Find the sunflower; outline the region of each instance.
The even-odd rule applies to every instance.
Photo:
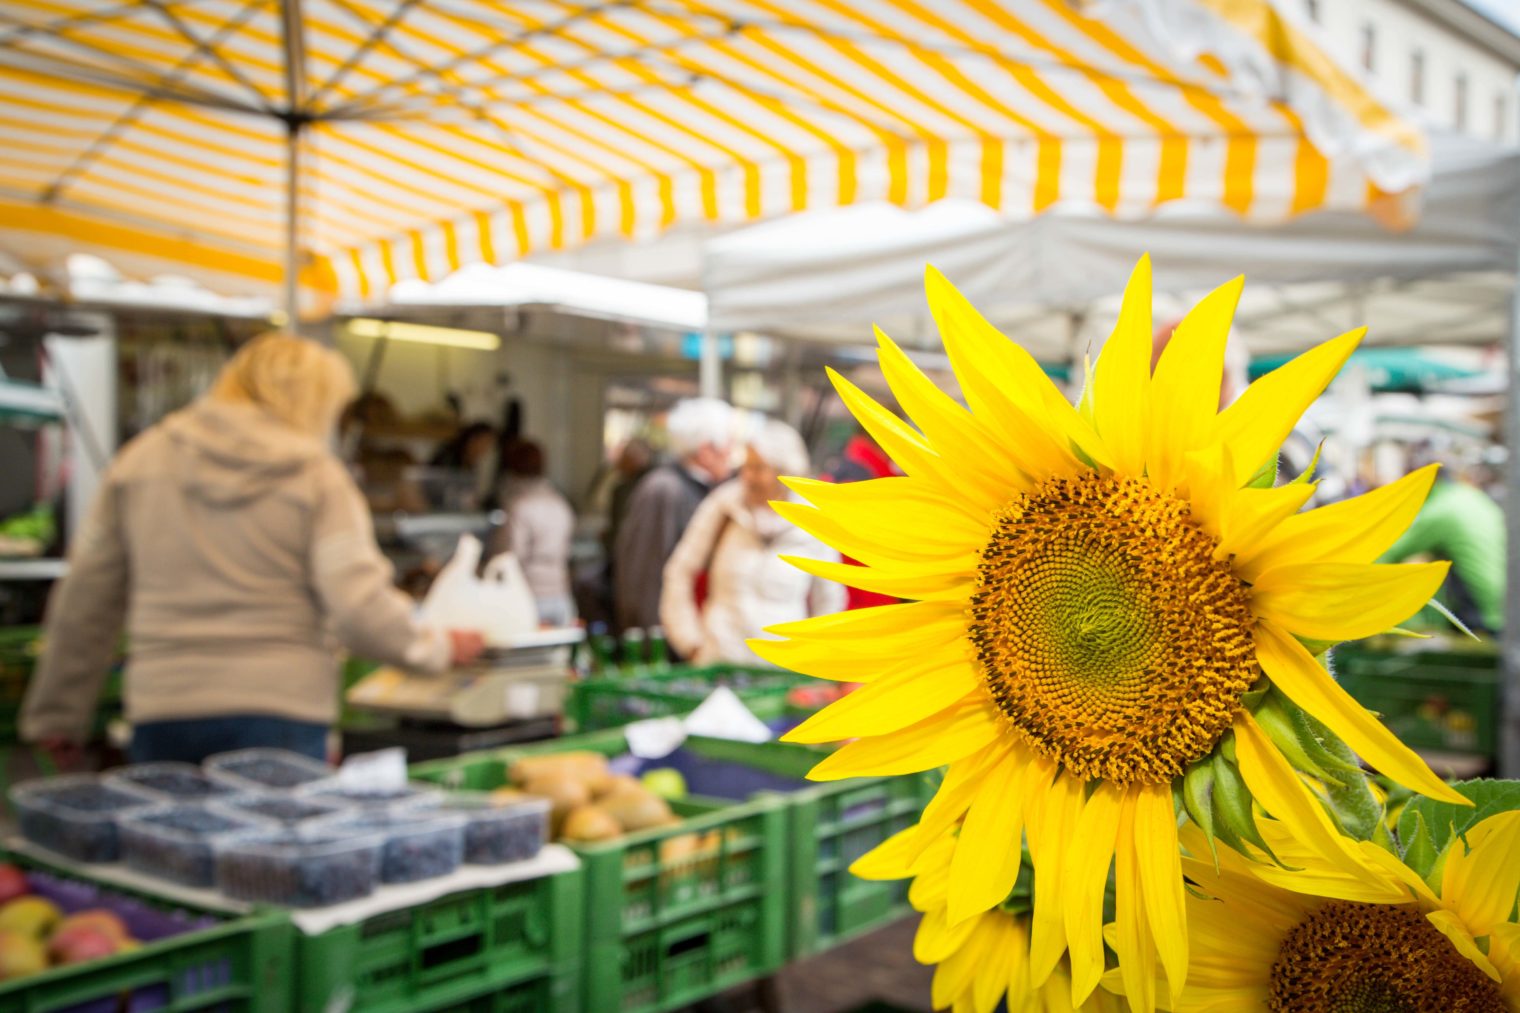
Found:
[[[912,951],[919,962],[936,965],[930,990],[934,1009],[949,1009],[956,1013],[990,1013],[1006,996],[1006,1010],[1027,1013],[1121,1013],[1123,1001],[1105,990],[1096,990],[1082,1003],[1074,1006],[1071,996],[1069,968],[1063,959],[1042,983],[1032,980],[1030,960],[1030,895],[1027,871],[1013,895],[1001,905],[952,925],[947,918],[949,874],[955,847],[955,832],[944,832],[920,854],[912,846],[917,833],[916,826],[896,835],[851,865],[851,872],[863,878],[884,880],[912,878],[909,894],[910,905],[922,914]]]
[[[1419,510],[1435,474],[1427,468],[1358,498],[1305,512],[1312,482],[1272,486],[1272,464],[1283,439],[1356,348],[1362,329],[1327,341],[1256,381],[1228,409],[1218,410],[1224,350],[1242,279],[1220,286],[1187,315],[1152,371],[1150,261],[1142,259],[1130,279],[1116,327],[1095,365],[1080,406],[1070,404],[1026,351],[1002,336],[934,269],[927,271],[927,298],[969,410],[937,387],[879,330],[880,367],[916,430],[837,374],[830,375],[845,404],[905,475],[845,485],[788,480],[806,503],[777,503],[776,510],[862,565],[791,559],[810,574],[908,601],[777,626],[753,650],[775,664],[817,677],[865,684],[790,732],[793,742],[849,741],[811,771],[814,779],[903,774],[949,765],[946,777],[921,819],[920,851],[960,821],[948,882],[947,920],[952,926],[1002,903],[1020,874],[1022,835],[1027,835],[1040,902],[1032,920],[1031,980],[1043,983],[1068,951],[1075,1004],[1090,996],[1103,974],[1102,899],[1110,867],[1115,868],[1119,956],[1139,973],[1159,962],[1173,995],[1184,984],[1188,957],[1174,790],[1213,837],[1238,848],[1257,843],[1252,802],[1308,834],[1308,795],[1298,775],[1335,776],[1318,758],[1347,745],[1384,776],[1431,797],[1463,801],[1338,685],[1315,656],[1331,643],[1385,631],[1417,611],[1441,585],[1447,564],[1375,565]]]
[[[1323,1013],[1438,1010],[1444,1013],[1515,1013],[1520,1010],[1520,928],[1514,914],[1520,883],[1520,810],[1487,817],[1450,841],[1428,881],[1393,854],[1368,842],[1344,842],[1364,858],[1355,874],[1326,864],[1314,851],[1298,846],[1284,826],[1267,820],[1262,831],[1294,869],[1248,862],[1227,851],[1213,859],[1183,857],[1183,872],[1196,888],[1187,901],[1193,956],[1189,982],[1171,1008],[1178,1013],[1241,1013],[1253,1010]],[[1131,986],[1120,972],[1110,972],[1104,983],[1119,992]]]

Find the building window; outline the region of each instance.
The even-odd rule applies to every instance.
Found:
[[[1506,94],[1501,92],[1495,95],[1493,108],[1494,112],[1493,136],[1496,141],[1502,141],[1506,138],[1508,131],[1508,106]]]
[[[1414,49],[1411,54],[1410,65],[1410,100],[1417,105],[1423,104],[1425,96],[1425,59],[1423,51],[1419,49]]]
[[[1465,130],[1467,126],[1468,80],[1466,73],[1458,73],[1454,82],[1454,91],[1453,128],[1459,131]]]
[[[1362,51],[1361,58],[1363,67],[1369,72],[1376,72],[1376,29],[1374,24],[1369,22],[1364,24],[1362,30],[1361,47]]]
[[[1307,14],[1310,20],[1317,24],[1321,22],[1321,13],[1319,0],[1305,0],[1305,5]]]

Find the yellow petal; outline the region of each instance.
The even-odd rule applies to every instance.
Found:
[[[1454,840],[1446,857],[1441,893],[1443,903],[1458,914],[1474,937],[1488,935],[1499,925],[1510,920],[1520,888],[1520,811],[1508,811],[1487,818],[1467,831],[1465,846],[1461,838]]]
[[[1245,545],[1237,550],[1235,569],[1245,580],[1253,580],[1264,570],[1281,563],[1314,562],[1372,563],[1388,550],[1412,523],[1426,499],[1437,472],[1438,465],[1429,465],[1368,493],[1291,516],[1266,535],[1255,546]]]
[[[1129,794],[1120,807],[1115,864],[1115,936],[1114,943],[1126,995],[1133,1013],[1152,1013],[1156,1003],[1156,956],[1137,857],[1137,831],[1134,800],[1136,794],[1144,792],[1143,786],[1139,792]]]
[[[963,393],[974,413],[1008,441],[1018,441],[1034,430],[1047,429],[1059,445],[1080,447],[1086,457],[1104,465],[1110,464],[1107,449],[1090,425],[1076,411],[1029,353],[997,331],[933,266],[926,268],[927,299]],[[1072,456],[1069,466],[1076,468],[1079,462]]]
[[[821,709],[784,735],[783,742],[826,743],[854,737],[881,735],[899,730],[974,694],[984,692],[983,683],[969,660],[963,659],[926,669],[913,664],[888,673]]]
[[[1246,709],[1237,715],[1233,726],[1241,775],[1253,797],[1299,841],[1333,869],[1357,877],[1367,868],[1351,847],[1351,842],[1335,828],[1319,802],[1306,788],[1298,775],[1281,755]],[[1375,871],[1366,878],[1377,880]]]
[[[1259,616],[1273,622],[1294,635],[1331,642],[1364,638],[1391,628],[1415,613],[1435,595],[1451,565],[1445,561],[1415,564],[1366,564],[1328,563],[1278,565],[1260,575],[1252,589],[1252,610]]]
[[[1037,427],[1026,432],[1020,441],[1003,440],[930,381],[880,328],[876,328],[879,363],[891,389],[909,418],[919,427],[941,458],[978,463],[977,469],[967,469],[966,478],[971,481],[989,481],[992,494],[1007,498],[1030,487],[1032,480],[1041,480],[1052,472],[1070,470],[1070,454],[1062,451]]]
[[[968,483],[965,473],[979,464],[951,461],[941,456],[927,440],[845,378],[830,368],[827,373],[845,406],[874,440],[907,474],[948,492],[958,492],[984,509],[993,510],[1002,505],[1002,498],[988,493],[985,483]]]
[[[859,878],[871,880],[893,880],[907,878],[911,875],[911,856],[909,847],[917,831],[916,825],[894,834],[850,864],[848,871]]]
[[[1321,393],[1342,367],[1365,333],[1363,327],[1316,346],[1251,384],[1241,396],[1216,417],[1214,439],[1234,449],[1235,472],[1234,485],[1245,485],[1261,467],[1275,455],[1306,409]]]
[[[1123,790],[1106,780],[1088,798],[1077,820],[1075,835],[1066,844],[1069,849],[1063,880],[1057,886],[1062,902],[1072,979],[1072,1003],[1079,1006],[1096,988],[1104,970],[1102,922],[1103,896],[1115,849]],[[1041,859],[1034,858],[1037,871]]]
[[[1070,842],[1076,832],[1084,801],[1084,786],[1078,778],[1060,772],[1051,780],[1033,782],[1027,832],[1034,870],[1034,891],[1036,896],[1048,899],[1035,905],[1031,923],[1031,984],[1036,987],[1044,984],[1058,965],[1067,945],[1063,904],[1048,898],[1059,898],[1070,858]],[[1043,792],[1038,789],[1039,784],[1049,785]]]
[[[970,704],[958,704],[894,733],[864,738],[845,744],[814,767],[808,774],[809,779],[823,781],[865,776],[881,776],[916,773],[955,761],[986,745],[1004,733],[991,701]]]
[[[978,970],[973,985],[973,1013],[991,1013],[1004,996],[1009,976],[1009,968],[1014,940],[1011,917],[1001,915],[991,915],[983,920],[982,930],[990,936],[984,963]]]
[[[808,505],[785,501],[775,501],[771,505],[777,514],[841,553],[869,566],[889,569],[901,563],[921,568],[931,566],[940,570],[961,570],[973,573],[978,567],[980,545],[950,544],[919,538],[904,531],[884,531],[881,526],[823,511]],[[891,516],[892,507],[877,516]]]
[[[1134,806],[1134,848],[1137,876],[1143,891],[1145,912],[1149,917],[1151,936],[1160,955],[1173,1003],[1181,992],[1187,974],[1188,956],[1185,898],[1177,836],[1177,823],[1170,785],[1147,786],[1136,791]]]
[[[782,554],[780,560],[810,575],[856,588],[896,597],[924,601],[967,602],[975,589],[976,572],[958,568],[941,569],[935,566],[913,571],[898,563],[888,567],[870,567]]]
[[[1140,258],[1127,283],[1119,316],[1113,331],[1101,351],[1093,374],[1093,408],[1098,431],[1110,451],[1114,469],[1123,474],[1138,476],[1143,473],[1147,406],[1151,382],[1150,367],[1153,345],[1151,306],[1151,263],[1147,255]]]
[[[935,603],[914,603],[910,606],[892,605],[883,609],[910,610],[891,613],[902,624],[891,632],[863,633],[858,640],[841,640],[830,637],[813,637],[803,631],[803,624],[789,624],[775,628],[792,630],[796,640],[752,640],[747,643],[759,656],[775,665],[815,677],[847,682],[872,682],[884,673],[915,666],[925,672],[966,659],[964,609]],[[864,631],[876,628],[875,617],[867,617],[868,621],[845,625]],[[854,616],[879,610],[865,609],[839,615]]]
[[[1263,489],[1246,488],[1227,493],[1223,499],[1218,538],[1220,542],[1215,558],[1224,559],[1248,551],[1288,518],[1297,513],[1314,493],[1316,487],[1308,482]]]
[[[931,998],[937,1009],[961,1000],[963,996],[968,998],[977,971],[984,964],[986,952],[992,940],[989,934],[974,930],[961,947],[940,963],[931,985]]]
[[[1212,422],[1219,409],[1219,398],[1226,345],[1231,323],[1245,281],[1243,275],[1216,288],[1195,306],[1178,325],[1161,356],[1152,379],[1150,423],[1146,441],[1146,460],[1149,473],[1157,488],[1167,493],[1180,481],[1183,457],[1187,452],[1204,446],[1212,435]]]
[[[1277,629],[1271,622],[1258,622],[1255,635],[1258,661],[1269,678],[1290,700],[1327,727],[1374,769],[1417,793],[1460,805],[1472,804],[1439,778],[1415,752],[1401,742],[1390,730],[1345,691],[1298,640]]]
[[[1496,982],[1502,980],[1499,972],[1480,949],[1468,928],[1455,913],[1447,910],[1437,910],[1426,914],[1427,920],[1444,935],[1467,960]]]
[[[987,542],[991,521],[990,516],[970,510],[964,497],[949,495],[920,480],[905,476],[893,476],[856,482],[840,483],[784,476],[781,482],[805,500],[850,525],[862,525],[879,538],[901,533],[936,546],[976,549]]]
[[[944,839],[951,829],[968,810],[986,773],[1000,763],[1007,754],[1024,752],[1005,739],[999,739],[984,748],[950,764],[938,789],[922,813],[914,846],[915,854],[923,855],[937,840]]]
[[[1014,887],[1021,863],[1025,780],[1029,767],[1019,756],[1010,753],[985,775],[962,826],[952,864],[948,913],[950,922],[955,923],[990,909],[1003,902]]]
[[[855,648],[887,638],[898,641],[912,637],[914,642],[937,643],[965,634],[964,610],[958,606],[941,603],[913,603],[876,606],[769,626],[764,632],[776,636],[812,641],[833,641],[837,647]]]
[[[976,920],[968,920],[954,927],[947,923],[943,906],[925,912],[915,937],[913,951],[914,958],[922,964],[938,964],[963,947],[976,927]]]

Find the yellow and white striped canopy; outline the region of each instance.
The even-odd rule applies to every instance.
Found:
[[[1141,216],[1159,204],[1188,198],[1266,221],[1325,206],[1356,207],[1419,182],[1424,152],[1420,133],[1372,98],[1270,0],[146,0],[7,0],[0,10],[0,249],[45,268],[64,251],[98,252],[132,274],[187,273],[225,292],[275,292],[284,271],[289,134],[297,136],[299,249],[307,288],[353,297],[381,296],[392,282],[607,237],[645,237],[681,223],[733,224],[815,207],[883,199],[910,206],[957,194],[1025,217],[1064,201],[1097,205],[1118,216]]]

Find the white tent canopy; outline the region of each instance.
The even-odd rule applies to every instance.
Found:
[[[1145,222],[1116,221],[1080,207],[1066,207],[1032,221],[1012,222],[977,204],[947,201],[913,213],[880,204],[830,210],[749,228],[708,241],[703,252],[702,282],[710,299],[709,327],[722,331],[754,330],[824,341],[869,342],[868,324],[877,322],[900,340],[925,346],[934,342],[922,295],[922,265],[933,262],[995,321],[1042,358],[1065,360],[1106,335],[1126,278],[1140,252],[1152,253],[1157,291],[1173,294],[1179,315],[1197,293],[1243,272],[1249,281],[1237,323],[1254,355],[1303,349],[1333,331],[1367,323],[1370,344],[1480,343],[1503,340],[1508,331],[1520,220],[1520,152],[1455,137],[1436,138],[1432,178],[1417,225],[1395,233],[1364,216],[1334,212],[1313,214],[1269,228],[1251,225],[1214,207],[1170,206]]]

